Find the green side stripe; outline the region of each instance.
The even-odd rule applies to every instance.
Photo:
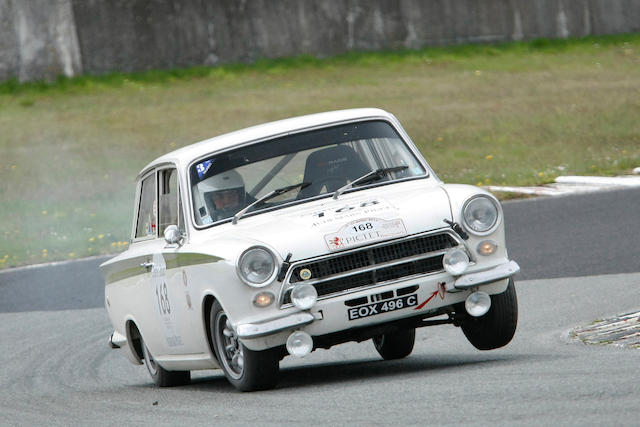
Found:
[[[175,254],[175,258],[171,257],[173,259],[165,259],[166,265],[167,270],[175,268],[183,267],[200,264],[217,262],[223,259],[219,257],[207,255],[196,253],[185,253],[181,254]]]
[[[117,271],[109,275],[106,280],[107,284],[115,282],[131,277],[141,274],[145,274],[146,270],[139,266]]]
[[[129,278],[148,273],[149,271],[139,265],[148,260],[151,256],[145,256],[132,259],[124,260],[115,265],[109,267],[114,272],[107,275],[106,284],[109,284]],[[219,257],[195,253],[178,253],[174,254],[164,254],[167,270],[201,264],[217,262],[224,259]],[[119,266],[125,266],[129,267],[116,270]]]

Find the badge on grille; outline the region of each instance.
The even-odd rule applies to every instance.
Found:
[[[311,278],[312,276],[312,274],[310,270],[306,268],[304,269],[302,269],[299,273],[300,278],[303,280],[307,280]]]

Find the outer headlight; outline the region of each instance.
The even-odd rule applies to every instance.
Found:
[[[482,235],[490,233],[498,222],[500,214],[499,208],[497,204],[493,199],[483,195],[470,198],[463,207],[462,216],[466,227],[471,233]]]
[[[250,286],[255,287],[261,287],[269,285],[276,276],[276,262],[275,258],[271,252],[265,248],[261,247],[254,247],[245,251],[241,256],[238,262],[237,271],[240,279]]]

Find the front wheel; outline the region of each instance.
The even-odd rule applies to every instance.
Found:
[[[475,318],[467,314],[464,321],[461,326],[463,332],[471,344],[479,350],[490,350],[502,347],[509,343],[514,336],[517,324],[518,314],[518,309],[515,285],[513,279],[509,279],[509,283],[506,291],[500,294],[491,295],[491,306],[488,312],[479,318]],[[463,312],[464,307],[460,307]]]
[[[143,358],[148,371],[155,384],[161,387],[169,387],[185,385],[190,382],[190,371],[168,371],[161,367],[154,359],[143,340],[141,338],[141,343],[143,351]]]
[[[412,352],[415,341],[415,329],[407,329],[374,337],[372,340],[376,350],[385,360],[401,359],[407,357]]]
[[[277,384],[279,371],[279,354],[276,349],[261,351],[252,351],[242,344],[238,338],[226,314],[217,300],[213,305],[210,314],[211,336],[216,357],[228,381],[237,389],[243,391],[251,391],[271,389]]]

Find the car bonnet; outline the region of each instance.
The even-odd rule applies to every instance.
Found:
[[[343,195],[337,200],[330,198],[243,218],[235,225],[225,225],[225,231],[216,237],[223,240],[242,239],[258,244],[263,243],[277,251],[283,259],[291,252],[293,260],[304,259],[376,243],[382,241],[449,227],[443,219],[452,219],[448,195],[439,185],[426,187],[413,182]]]

